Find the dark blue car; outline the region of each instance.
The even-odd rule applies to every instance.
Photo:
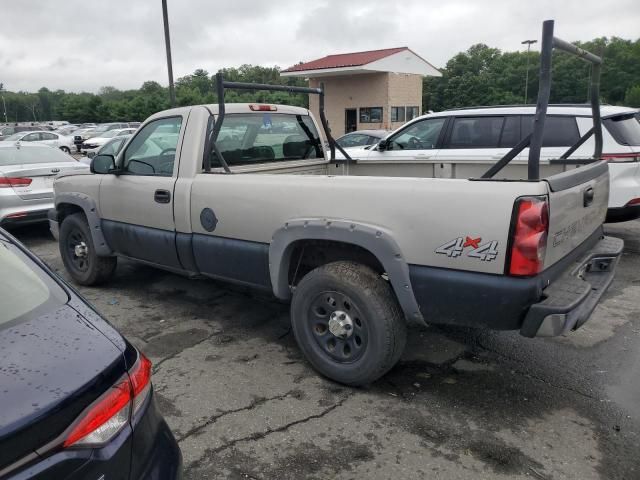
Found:
[[[151,363],[98,314],[73,290],[52,273],[12,237],[0,228],[0,479],[84,479],[93,480],[140,479],[181,479],[182,460],[179,448],[165,421],[156,409],[151,381]]]

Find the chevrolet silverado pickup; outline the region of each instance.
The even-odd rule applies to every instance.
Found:
[[[117,155],[97,155],[91,163],[91,174],[68,175],[55,180],[55,207],[49,214],[51,230],[59,241],[62,260],[73,281],[88,286],[109,280],[120,256],[188,276],[220,279],[265,290],[290,303],[292,328],[300,348],[314,368],[327,377],[352,386],[374,382],[397,362],[405,345],[408,323],[450,324],[501,330],[518,330],[526,337],[563,335],[583,325],[612,281],[623,241],[603,235],[602,225],[607,211],[609,184],[607,163],[602,161],[539,179],[539,155],[550,86],[551,48],[577,53],[577,48],[553,37],[553,24],[546,23],[544,32],[540,89],[533,133],[480,178],[442,179],[404,163],[404,174],[391,177],[350,175],[349,155],[333,142],[325,117],[323,89],[226,82],[217,75],[218,104],[182,107],[161,112],[149,117]],[[282,105],[224,104],[224,90],[230,88],[292,91],[319,95],[321,128],[308,109]],[[502,167],[530,144],[527,178],[497,178]],[[599,58],[580,50],[581,57],[598,65]],[[600,118],[594,114],[594,130],[598,144]],[[343,159],[336,159],[335,148],[342,150]],[[599,109],[596,90],[593,109]],[[325,153],[325,140],[332,148]]]

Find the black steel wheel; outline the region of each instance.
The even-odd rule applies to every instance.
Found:
[[[322,374],[338,382],[350,385],[363,385],[373,382],[393,367],[399,358],[406,342],[406,324],[392,289],[388,282],[369,267],[353,262],[344,261],[327,264],[315,269],[302,278],[295,290],[291,306],[291,318],[295,337],[301,349],[311,364]]]

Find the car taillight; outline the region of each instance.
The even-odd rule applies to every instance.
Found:
[[[510,275],[519,276],[528,276],[537,274],[542,270],[546,249],[549,224],[549,211],[547,197],[522,197],[516,201],[514,221],[512,232],[510,258],[508,271]]]
[[[640,162],[640,152],[632,152],[630,153],[603,153],[600,157],[604,160],[615,163],[628,162]]]
[[[10,177],[0,176],[0,188],[20,187],[24,187],[28,186],[32,183],[32,179],[24,177]]]
[[[129,372],[87,409],[67,435],[62,447],[86,447],[104,444],[110,440],[125,427],[130,420],[140,409],[149,394],[151,387],[151,363],[145,356],[140,353],[139,359]]]
[[[640,198],[635,198],[631,200],[624,206],[629,206],[640,205]]]

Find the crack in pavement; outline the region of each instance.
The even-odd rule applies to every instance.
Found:
[[[196,434],[205,428],[211,425],[221,418],[228,415],[245,411],[249,411],[270,401],[277,400],[281,400],[295,393],[297,390],[293,390],[280,395],[268,398],[258,398],[247,406],[236,409],[228,410],[212,416],[204,423],[189,430],[184,434],[176,438],[179,443],[193,435]]]
[[[247,436],[232,440],[214,449],[208,449],[202,457],[194,462],[189,466],[185,468],[185,472],[199,468],[202,461],[205,456],[209,457],[216,454],[233,447],[237,444],[243,442],[251,442],[263,439],[271,434],[283,432],[294,426],[324,417],[336,409],[342,406],[353,394],[349,394],[333,405],[316,414],[291,422],[277,428],[269,428],[262,432],[256,432]]]

